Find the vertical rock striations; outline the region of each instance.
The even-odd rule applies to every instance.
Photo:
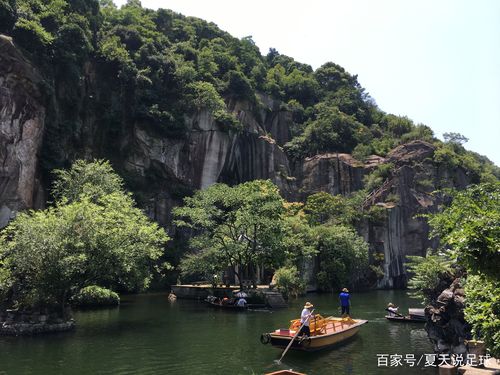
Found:
[[[308,195],[321,191],[336,194],[348,195],[364,188],[363,177],[383,163],[391,163],[392,170],[383,185],[369,194],[365,202],[366,212],[376,208],[383,213],[361,224],[358,229],[370,245],[371,252],[383,255],[384,278],[379,281],[378,287],[404,287],[407,277],[404,265],[407,255],[424,255],[427,248],[436,246],[435,242],[428,240],[429,229],[425,221],[416,215],[437,210],[437,200],[430,192],[443,186],[466,187],[468,179],[461,169],[450,170],[433,162],[434,146],[420,140],[396,147],[386,158],[374,156],[361,163],[348,154],[332,153],[317,155],[293,163],[294,168],[281,147],[291,139],[291,130],[294,125],[291,112],[285,110],[281,102],[259,93],[255,102],[231,98],[227,99],[227,107],[239,120],[242,130],[229,129],[216,122],[208,110],[202,110],[184,118],[184,134],[175,137],[157,134],[140,119],[128,114],[129,109],[117,106],[112,110],[121,112],[122,123],[107,124],[101,112],[108,110],[101,105],[108,88],[99,86],[92,60],[83,63],[78,88],[70,97],[64,81],[53,82],[53,92],[44,99],[40,89],[43,79],[7,36],[0,37],[0,229],[18,210],[43,206],[43,189],[38,177],[41,161],[38,155],[43,137],[46,148],[53,153],[53,163],[46,169],[67,165],[77,158],[107,157],[124,177],[141,205],[153,219],[168,227],[171,221],[171,209],[195,189],[202,189],[218,182],[234,184],[256,179],[271,179],[288,200],[304,200]],[[49,159],[50,152],[46,152],[44,162]]]
[[[252,113],[252,108],[246,103],[234,103],[234,110],[243,126],[243,131],[226,130],[215,121],[208,111],[203,110],[185,119],[188,130],[186,137],[181,139],[160,138],[151,134],[136,123],[133,131],[123,142],[123,148],[128,150],[124,158],[124,170],[144,178],[153,175],[155,180],[154,191],[146,192],[149,197],[149,211],[156,220],[163,224],[167,224],[171,207],[180,201],[171,195],[173,185],[184,191],[205,188],[217,182],[235,184],[256,179],[269,179],[275,183],[287,198],[292,198],[296,190],[295,181],[292,177],[288,160],[281,147],[264,130],[265,119],[255,117]],[[274,121],[277,128],[286,128],[290,125],[279,121],[289,121],[285,116],[277,116]],[[269,116],[274,115],[271,110]]]
[[[300,175],[301,191],[304,197],[321,191],[336,195],[338,194],[347,195],[363,188],[364,164],[354,159],[350,154],[336,153],[328,153],[314,156],[305,159],[300,170]]]
[[[44,128],[45,111],[39,87],[42,80],[36,69],[31,65],[15,47],[10,38],[0,35],[0,228],[6,225],[9,220],[20,210],[37,207],[43,204],[41,196],[41,185],[38,180],[38,153],[41,145]]]

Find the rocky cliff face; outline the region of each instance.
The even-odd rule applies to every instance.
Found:
[[[372,192],[365,201],[365,208],[376,206],[384,208],[385,213],[380,220],[367,222],[362,229],[373,253],[382,253],[384,257],[383,267],[384,271],[384,278],[379,281],[378,287],[406,287],[407,276],[404,264],[408,255],[425,256],[427,249],[436,248],[438,244],[437,239],[429,240],[429,227],[425,219],[418,215],[436,212],[441,201],[432,192],[440,188],[453,186],[462,189],[466,187],[468,183],[467,177],[462,169],[448,170],[443,175],[443,169],[432,161],[432,157],[435,150],[434,146],[424,141],[414,141],[407,144],[399,146],[389,153],[384,162],[393,164],[392,174],[380,188]]]
[[[40,207],[43,203],[43,196],[38,171],[39,162],[38,157],[44,129],[45,109],[39,87],[42,80],[36,70],[15,47],[10,38],[0,35],[0,228],[6,225],[9,220],[19,211],[27,208]]]
[[[437,200],[430,194],[434,189],[435,184],[434,180],[435,168],[431,158],[435,149],[431,144],[421,141],[415,141],[398,147],[389,154],[384,162],[393,164],[393,169],[391,175],[380,188],[372,192],[365,201],[365,208],[376,206],[384,209],[383,214],[378,220],[373,220],[365,223],[362,231],[373,252],[383,254],[383,262],[384,278],[379,281],[379,287],[402,287],[406,285],[407,277],[404,265],[407,255],[415,255],[424,256],[428,247],[434,247],[438,244],[428,239],[429,228],[425,220],[416,215],[432,212],[437,209]]]
[[[340,194],[347,195],[363,188],[363,177],[365,173],[365,166],[354,158],[349,154],[338,154],[329,153],[327,154],[322,154],[307,158],[303,162],[297,174],[299,175],[302,197],[322,191],[328,192],[334,195]]]
[[[170,193],[173,184],[188,190],[202,189],[218,182],[236,184],[255,179],[269,179],[275,183],[287,198],[293,198],[296,190],[295,181],[291,176],[289,162],[281,148],[272,137],[268,136],[264,127],[268,122],[276,129],[288,128],[287,119],[273,112],[272,107],[266,112],[273,119],[269,121],[265,118],[257,119],[251,113],[251,108],[243,103],[236,103],[234,110],[243,126],[244,130],[240,133],[224,131],[214,120],[208,111],[201,111],[190,118],[186,118],[186,123],[189,130],[187,138],[181,139],[158,138],[150,134],[139,126],[134,126],[133,132],[123,141],[123,147],[129,150],[124,161],[124,169],[144,178],[154,172],[155,178],[159,184],[150,195],[148,209],[152,217],[163,224],[168,224],[171,207],[180,201]]]
[[[288,200],[298,200],[319,191],[345,195],[363,188],[363,177],[381,163],[392,163],[393,169],[391,175],[380,188],[370,194],[364,208],[379,207],[384,212],[379,219],[367,221],[358,228],[370,245],[371,252],[383,254],[385,275],[378,287],[400,287],[406,283],[406,272],[403,265],[406,255],[424,255],[427,248],[435,244],[428,239],[428,228],[424,220],[414,217],[418,214],[435,210],[438,202],[430,193],[435,187],[442,187],[442,181],[451,181],[461,187],[466,185],[467,178],[460,170],[450,171],[434,165],[431,158],[435,148],[428,143],[417,141],[398,147],[385,158],[373,156],[363,164],[347,154],[322,154],[291,164],[281,147],[290,139],[290,130],[293,124],[291,113],[282,110],[280,103],[264,95],[260,96],[260,106],[243,101],[229,100],[228,107],[237,116],[243,127],[242,132],[229,131],[222,128],[206,110],[185,118],[186,135],[175,138],[156,135],[142,124],[126,120],[118,132],[102,131],[96,122],[98,94],[95,72],[90,63],[84,65],[82,83],[76,97],[80,98],[74,105],[74,127],[59,144],[58,155],[67,164],[77,157],[109,157],[118,171],[126,176],[139,200],[150,216],[165,226],[171,221],[170,210],[190,191],[205,188],[216,182],[234,184],[255,179],[269,179],[277,185]],[[43,184],[39,180],[40,159],[38,155],[43,136],[53,139],[61,136],[53,128],[48,136],[43,122],[57,121],[61,114],[59,103],[65,96],[64,84],[54,83],[55,92],[50,98],[42,97],[39,86],[43,79],[6,36],[0,38],[0,182],[0,228],[19,210],[43,205]]]

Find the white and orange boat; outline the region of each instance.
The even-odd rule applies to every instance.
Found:
[[[311,337],[299,336],[294,339],[295,334],[300,327],[300,319],[292,320],[288,329],[278,329],[272,332],[261,334],[261,342],[264,344],[270,344],[275,347],[286,348],[292,339],[294,340],[290,348],[291,349],[307,351],[314,351],[326,348],[342,343],[356,334],[361,326],[369,321],[366,320],[354,319],[347,317],[342,318],[332,317],[325,318],[318,314],[311,319],[310,326]]]

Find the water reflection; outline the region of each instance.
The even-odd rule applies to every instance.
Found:
[[[286,327],[291,319],[297,318],[306,298],[291,301],[289,308],[267,312],[245,312],[241,313],[214,310],[197,301],[178,300],[174,303],[168,303],[167,294],[127,296],[120,308],[77,312],[78,327],[74,333],[33,338],[0,338],[0,373],[15,374],[128,374],[132,373],[151,374],[257,374],[291,368],[311,375],[336,374],[392,374],[392,369],[377,369],[377,353],[423,353],[431,351],[431,347],[421,325],[386,322],[384,308],[388,300],[396,300],[400,303],[411,305],[404,292],[392,291],[377,291],[353,296],[354,317],[368,319],[369,323],[363,326],[357,336],[336,349],[313,353],[289,352],[279,367],[274,361],[280,357],[282,350],[262,345],[259,340],[260,334],[281,327]],[[320,309],[319,313],[328,317],[327,312],[336,311],[337,303],[334,295],[308,295],[307,300],[313,301]],[[402,371],[406,375],[428,373],[420,368],[406,368]]]

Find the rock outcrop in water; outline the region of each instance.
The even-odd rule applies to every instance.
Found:
[[[471,339],[470,326],[466,323],[464,315],[465,299],[464,290],[460,284],[460,279],[455,279],[449,288],[445,289],[431,305],[427,306],[425,310],[428,321],[426,324],[426,330],[430,339],[434,346],[434,351],[437,353],[456,354],[466,356],[467,350],[466,340]]]

